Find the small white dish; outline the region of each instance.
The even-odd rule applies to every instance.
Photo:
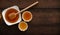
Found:
[[[18,7],[19,6],[13,6],[8,8],[4,10],[3,9],[2,15],[5,22],[8,26],[9,26],[19,23],[21,20],[21,14],[19,14],[19,17],[17,21],[13,23],[8,22],[5,17],[5,13],[8,12],[6,11],[12,8],[17,10],[19,12],[20,11]]]
[[[22,31],[26,31],[28,28],[28,24],[25,22],[23,21],[19,23],[18,26],[19,30]],[[23,24],[27,25],[25,26],[27,27],[25,29],[21,29],[21,25],[23,27],[26,27],[22,25]]]
[[[29,11],[24,11],[22,15],[22,19],[26,22],[30,22],[32,19],[32,17],[33,17],[31,12]],[[25,13],[29,13],[31,16],[31,18],[28,20],[27,21],[24,17]]]

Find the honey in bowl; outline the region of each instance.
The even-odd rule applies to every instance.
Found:
[[[19,30],[24,31],[26,31],[28,27],[28,24],[25,22],[23,21],[19,23],[18,26]]]
[[[14,16],[17,16],[15,17],[13,16],[11,17],[8,16],[12,13],[16,13],[19,12],[15,9],[12,8],[8,10],[7,11],[5,15],[6,20],[9,22],[13,23],[17,21],[19,17],[19,15],[18,14]],[[14,18],[13,19],[13,17],[14,17]]]
[[[22,17],[23,20],[27,22],[31,21],[32,19],[32,13],[28,11],[24,11],[26,12],[23,12]]]

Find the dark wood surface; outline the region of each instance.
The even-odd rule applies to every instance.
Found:
[[[39,1],[39,4],[38,4],[32,8],[60,8],[60,0],[0,0],[0,8],[6,8],[14,5],[18,5],[20,8],[24,8],[33,3],[36,1]]]
[[[33,15],[33,17],[32,21],[28,23],[28,27],[29,26],[27,31],[23,32],[21,32],[18,28],[18,24],[11,26],[7,26],[4,21],[2,17],[0,20],[0,35],[56,35],[60,34],[60,8],[59,10],[60,7],[59,2],[60,4],[59,0],[38,0],[39,1],[39,2],[40,3],[35,6],[27,10],[30,11],[31,11]],[[20,10],[26,7],[36,1],[38,1],[36,0],[0,0],[0,15],[2,11],[7,8],[14,5],[18,5],[20,9]]]

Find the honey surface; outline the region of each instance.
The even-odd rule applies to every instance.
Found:
[[[17,13],[18,11],[14,9],[11,9],[7,10],[7,11],[5,15],[6,20],[12,23],[17,21],[19,17],[19,15],[16,15],[16,17],[12,19],[9,18],[9,14],[13,13]],[[12,18],[12,17],[11,16],[11,18]]]
[[[23,22],[21,22],[20,27],[22,29],[24,29],[28,26]]]
[[[29,20],[31,18],[31,14],[29,12],[25,12],[23,16],[23,17],[25,20]]]

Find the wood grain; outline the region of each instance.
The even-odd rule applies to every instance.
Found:
[[[28,23],[28,27],[29,26],[27,31],[23,32],[20,31],[17,26],[18,26],[18,24],[11,26],[7,26],[4,21],[3,19],[0,25],[1,31],[2,34],[13,35],[18,35],[16,34],[20,35],[18,34],[25,35],[43,35],[41,34],[46,35],[50,35],[48,34],[53,35],[53,34],[56,35],[59,33],[59,26],[60,20],[59,15],[60,17],[60,12],[56,9],[41,9],[37,8],[39,9],[29,9],[29,11],[31,11],[33,15],[33,17],[32,21]]]
[[[0,20],[0,35],[56,35],[60,34],[59,31],[60,33],[60,8],[59,10],[60,6],[59,2],[60,4],[59,0],[39,0],[38,1],[40,1],[38,2],[40,3],[35,6],[27,10],[31,12],[32,12],[33,16],[33,18],[31,22],[28,22],[28,26],[29,26],[27,31],[23,32],[21,32],[18,28],[18,24],[11,26],[7,26],[4,21],[2,17]],[[37,0],[17,0],[19,1],[15,0],[0,0],[0,15],[1,13],[4,9],[5,9],[14,5],[15,5],[19,6],[20,10],[28,6],[36,1],[37,1]]]
[[[39,4],[38,4],[32,8],[60,8],[59,0],[17,0],[19,1],[15,0],[11,1],[13,0],[1,0],[0,3],[0,8],[5,8],[10,7],[14,5],[16,5],[20,7],[20,8],[24,8],[37,1],[39,1]]]

